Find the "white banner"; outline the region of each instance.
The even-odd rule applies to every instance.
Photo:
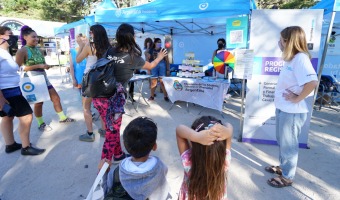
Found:
[[[235,49],[235,67],[234,71],[233,78],[244,79],[251,79],[252,77],[253,66],[254,60],[254,50],[250,49]]]
[[[254,66],[252,79],[247,81],[247,91],[243,133],[242,134],[242,141],[247,142],[251,142],[271,144],[276,144],[275,127],[276,123],[275,118],[274,92],[276,87],[278,76],[282,67],[284,62],[281,58],[281,52],[278,46],[281,30],[289,26],[299,26],[303,28],[306,34],[308,46],[310,52],[312,56],[312,63],[314,68],[317,68],[322,26],[323,10],[254,10],[252,13],[250,39],[250,49],[254,49]],[[309,112],[306,124],[304,126],[299,139],[300,143],[300,147],[307,147],[309,124],[312,112]],[[310,111],[312,108],[312,103],[311,99],[307,99]]]
[[[224,96],[229,88],[229,82],[224,79],[210,80],[196,79],[190,78],[168,77],[164,77],[163,80],[165,88],[168,94],[168,96],[171,102],[182,101],[194,103],[200,105],[204,107],[222,111],[223,105]]]

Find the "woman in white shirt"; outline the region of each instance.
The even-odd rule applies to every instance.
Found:
[[[318,83],[316,73],[311,63],[311,57],[308,51],[305,33],[301,27],[297,26],[291,26],[282,30],[280,40],[278,44],[282,52],[282,57],[285,63],[281,70],[276,88],[274,101],[276,108],[276,137],[280,149],[279,154],[280,166],[270,166],[265,168],[265,170],[279,175],[278,177],[272,178],[267,181],[270,186],[280,188],[292,185],[297,166],[298,158],[299,143],[298,138],[302,128],[306,121],[308,110],[308,106],[305,100],[314,90]]]
[[[20,149],[22,155],[38,155],[43,153],[46,150],[32,147],[29,138],[30,130],[33,118],[32,115],[33,111],[27,101],[22,95],[19,85],[20,80],[20,76],[18,73],[19,67],[12,57],[9,52],[9,47],[17,44],[17,38],[13,36],[10,28],[6,27],[0,26],[0,117],[2,117],[1,124],[1,129],[0,129],[6,144],[5,153],[11,153]],[[20,144],[15,142],[13,132],[13,121],[15,115],[19,120],[19,126],[18,130],[22,143]]]

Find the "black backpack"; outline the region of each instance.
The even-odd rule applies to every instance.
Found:
[[[104,53],[103,57],[99,59],[83,77],[82,82],[82,92],[83,96],[90,97],[105,97],[107,98],[113,96],[116,92],[117,89],[116,84],[116,79],[114,75],[114,73],[115,61],[107,58],[109,53],[107,52],[112,51],[113,47],[109,47],[107,51]]]
[[[119,166],[117,166],[113,173],[114,179],[113,185],[112,187],[106,195],[104,199],[105,200],[133,200],[123,187],[120,181],[119,176]]]

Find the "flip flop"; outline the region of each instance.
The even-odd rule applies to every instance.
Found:
[[[64,123],[75,122],[75,119],[69,118],[64,119],[66,120],[59,121],[59,123]]]
[[[265,171],[269,172],[270,173],[279,174],[277,175],[282,175],[282,168],[281,170],[280,166],[267,166],[266,168],[265,166]]]
[[[282,176],[277,176],[279,177],[272,178],[268,180],[267,181],[268,185],[273,186],[271,187],[280,188],[289,186],[293,186],[292,185],[293,182],[291,180],[287,179]]]

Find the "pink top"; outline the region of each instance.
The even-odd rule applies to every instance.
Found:
[[[179,196],[179,200],[187,200],[188,198],[188,188],[189,174],[192,164],[191,159],[190,161],[191,153],[191,149],[187,149],[181,156],[182,162],[184,169],[184,176],[182,184],[180,189]],[[227,174],[229,163],[230,165],[231,158],[231,154],[230,150],[227,149],[226,152],[226,166],[225,171]],[[227,182],[225,182],[225,193],[222,199],[220,200],[227,200]]]

